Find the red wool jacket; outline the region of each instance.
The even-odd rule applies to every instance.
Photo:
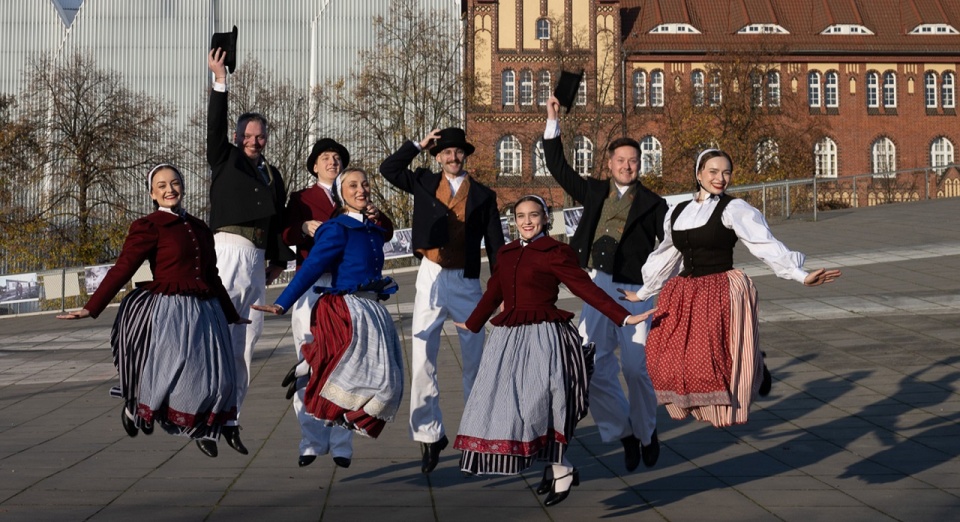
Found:
[[[560,283],[566,285],[569,290],[612,320],[619,326],[630,313],[594,284],[587,274],[580,267],[575,253],[571,246],[544,235],[523,247],[518,239],[499,249],[497,264],[478,305],[465,324],[472,332],[479,332],[487,320],[500,304],[504,302],[504,311],[492,319],[491,323],[496,326],[512,326],[552,321],[568,321],[574,314],[556,307]]]
[[[94,318],[98,317],[116,294],[129,281],[145,260],[149,261],[154,280],[138,284],[153,293],[168,295],[189,294],[205,297],[217,297],[228,321],[232,324],[240,318],[222,283],[217,271],[213,235],[208,226],[201,220],[186,213],[184,218],[161,210],[132,222],[120,255],[115,265],[109,270],[97,290],[84,307]]]

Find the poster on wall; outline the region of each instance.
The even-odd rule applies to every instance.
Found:
[[[113,265],[111,264],[85,267],[84,272],[85,290],[88,295],[92,295],[98,288],[106,274]]]
[[[35,301],[39,301],[39,286],[36,272],[27,274],[7,275],[0,276],[0,303],[11,303]]]
[[[583,207],[567,208],[563,210],[563,215],[565,227],[565,232],[568,237],[573,237],[583,213]]]

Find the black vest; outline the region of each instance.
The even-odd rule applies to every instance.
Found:
[[[738,239],[734,231],[725,227],[722,222],[722,212],[733,198],[725,194],[721,194],[719,202],[707,222],[700,227],[679,231],[673,228],[677,218],[690,201],[684,202],[676,206],[671,216],[671,232],[674,245],[683,255],[684,269],[679,275],[686,277],[697,277],[724,272],[733,269],[733,249]]]

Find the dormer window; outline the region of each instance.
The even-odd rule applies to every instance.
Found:
[[[650,34],[701,34],[701,32],[690,24],[682,23],[669,23],[659,25],[650,30]]]
[[[907,34],[936,35],[954,34],[952,35],[960,34],[956,28],[949,24],[938,23],[936,24],[920,24]]]
[[[874,35],[874,32],[862,25],[856,24],[836,24],[828,27],[820,34],[825,35]]]
[[[750,24],[740,29],[736,34],[789,34],[789,31],[777,24]]]

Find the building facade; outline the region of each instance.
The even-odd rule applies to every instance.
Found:
[[[585,175],[603,176],[606,142],[625,134],[642,143],[641,172],[649,176],[662,175],[661,166],[671,162],[663,156],[679,150],[665,114],[681,96],[685,103],[707,107],[723,103],[719,62],[745,50],[764,50],[764,69],[735,90],[754,97],[751,104],[777,111],[782,97],[792,96],[804,103],[803,112],[823,131],[809,146],[810,172],[796,173],[796,177],[842,178],[865,173],[884,174],[876,178],[910,177],[915,168],[937,173],[933,196],[960,196],[956,169],[937,168],[955,164],[960,140],[960,120],[957,115],[957,78],[960,58],[960,0],[820,0],[809,2],[782,0],[499,0],[470,0],[468,12],[468,66],[480,85],[468,118],[469,133],[480,143],[474,168],[489,169],[506,207],[522,191],[540,190],[559,205],[563,198],[545,178],[538,151],[545,115],[543,105],[561,69],[586,71],[576,108],[562,119],[571,121],[562,128],[571,163]],[[857,191],[870,205],[891,197],[907,199],[924,191],[914,183],[901,183],[903,195],[885,196],[861,183]],[[771,139],[750,144],[758,165],[775,160],[779,144]],[[849,183],[840,182],[828,187],[849,204],[858,204]]]

